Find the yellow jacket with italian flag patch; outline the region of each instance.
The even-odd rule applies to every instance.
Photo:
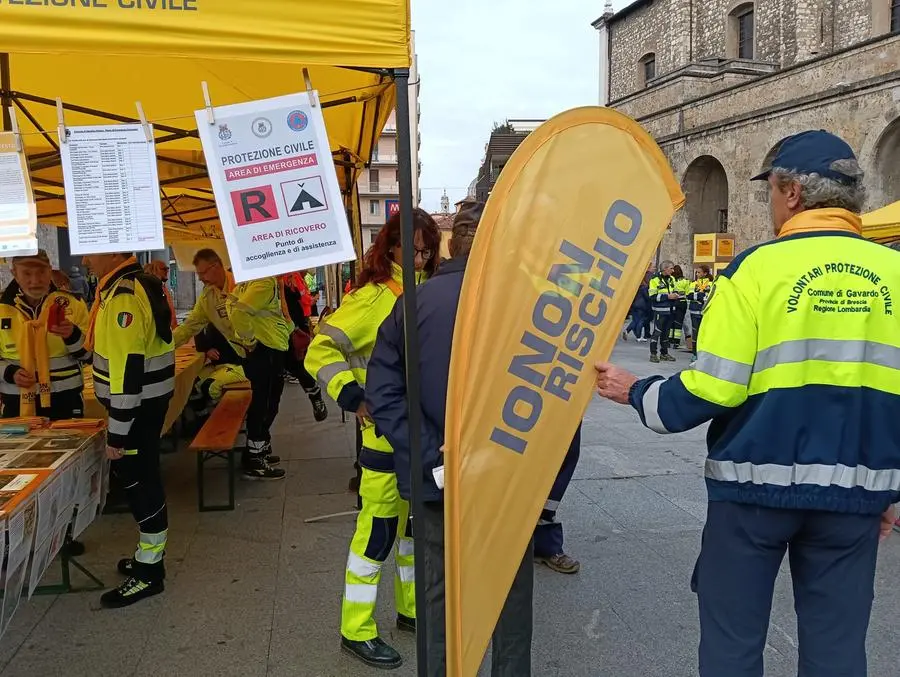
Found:
[[[877,515],[900,499],[900,343],[900,253],[862,238],[860,217],[841,209],[816,209],[800,213],[785,224],[777,239],[742,252],[716,279],[704,311],[695,367],[670,378],[654,377],[635,383],[629,398],[647,427],[661,433],[684,431],[711,420],[707,440],[709,450],[705,470],[709,499],[785,509],[799,509]]]
[[[159,281],[144,275],[140,266],[134,263],[119,270],[98,291],[100,298],[93,334],[94,340],[93,376],[96,397],[109,412],[107,442],[112,447],[128,449],[127,438],[142,402],[170,399],[174,389],[175,363],[170,321],[166,310],[167,306]],[[159,298],[151,301],[143,283],[158,285]]]
[[[26,339],[25,335],[26,323],[40,319],[54,304],[63,307],[66,319],[76,327],[68,340],[46,332],[46,355],[49,360],[49,386],[51,398],[53,393],[73,391],[78,392],[83,389],[81,363],[90,362],[91,353],[84,348],[85,333],[89,325],[88,312],[84,302],[67,292],[51,287],[50,292],[35,309],[28,304],[17,283],[13,280],[0,297],[0,376],[0,392],[5,396],[20,396],[20,389],[14,382],[14,374],[21,368]]]
[[[355,413],[364,401],[367,366],[374,347],[379,327],[392,310],[402,290],[402,270],[395,263],[390,284],[367,284],[345,296],[339,308],[318,326],[318,332],[309,346],[304,367],[321,385],[343,410]],[[377,434],[373,423],[367,422],[362,429],[363,448],[383,454],[368,454],[360,457],[360,464],[371,469],[389,471],[393,470],[393,458],[385,458],[384,454],[393,452],[386,438]]]
[[[272,277],[235,284],[229,272],[224,291],[212,285],[206,286],[186,320],[174,330],[175,346],[181,346],[211,323],[229,342],[241,357],[245,357],[258,342],[274,350],[287,351],[293,325],[283,316],[278,281]]]

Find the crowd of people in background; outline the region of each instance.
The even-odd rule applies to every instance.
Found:
[[[691,353],[691,364],[697,360],[697,345],[704,304],[712,288],[713,275],[709,266],[702,263],[694,272],[693,279],[687,279],[681,267],[666,259],[657,266],[650,264],[632,302],[627,323],[621,337],[627,341],[630,333],[640,343],[650,342],[650,363],[673,362],[677,359],[668,352],[670,348],[677,349],[684,345]]]

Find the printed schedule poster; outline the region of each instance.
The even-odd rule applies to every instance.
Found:
[[[139,125],[79,126],[66,128],[66,137],[60,144],[68,218],[68,225],[71,253],[75,255],[156,250],[165,249],[155,144],[147,141],[143,127]]]
[[[297,94],[215,108],[215,124],[209,124],[206,108],[195,113],[235,280],[239,282],[352,260],[356,257],[333,162],[321,107],[311,106],[308,93]]]

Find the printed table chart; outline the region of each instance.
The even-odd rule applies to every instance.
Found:
[[[91,429],[64,429],[40,428],[23,435],[0,434],[0,534],[6,553],[2,574],[2,604],[0,608],[0,635],[6,631],[25,591],[29,598],[34,594],[43,575],[64,544],[70,528],[73,539],[81,534],[93,521],[103,508],[109,480],[109,466],[105,456],[105,430],[100,427]],[[52,587],[55,593],[71,591],[68,565],[73,564],[98,585],[103,585],[73,560],[63,556],[63,585]]]

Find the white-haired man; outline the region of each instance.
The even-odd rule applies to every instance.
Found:
[[[769,170],[754,178],[769,181],[775,239],[741,253],[718,277],[706,305],[695,368],[667,379],[659,375],[641,380],[609,364],[598,364],[598,393],[619,403],[631,403],[646,426],[662,434],[684,431],[711,420],[705,471],[709,502],[701,549],[692,582],[700,607],[700,677],[761,677],[775,580],[786,551],[789,555],[798,623],[800,677],[863,677],[866,673],[865,641],[874,593],[874,578],[879,536],[889,535],[893,519],[891,505],[900,499],[900,436],[894,423],[900,416],[900,255],[861,237],[860,213],[864,199],[862,172],[849,144],[825,131],[810,131],[784,139]]]

